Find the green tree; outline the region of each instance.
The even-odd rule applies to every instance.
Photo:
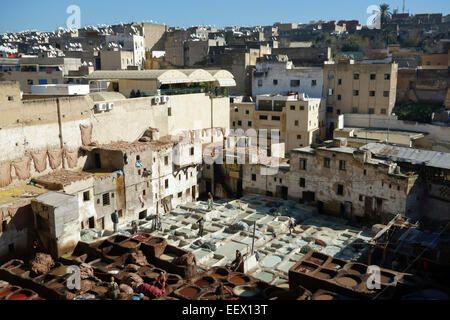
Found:
[[[384,3],[380,5],[381,23],[382,28],[387,24],[390,22],[391,18],[390,6],[388,4]]]

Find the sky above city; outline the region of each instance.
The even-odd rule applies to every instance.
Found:
[[[14,1],[3,1],[0,17],[0,33],[28,30],[53,31],[60,27],[66,27],[66,22],[70,14],[66,13],[67,8],[72,5],[78,5],[81,10],[81,26],[149,21],[166,24],[170,26],[190,27],[196,25],[209,25],[219,27],[235,25],[243,26],[270,25],[276,22],[292,22],[307,23],[313,20],[347,20],[354,19],[359,20],[361,24],[365,24],[369,15],[366,11],[370,5],[378,5],[384,2],[388,3],[392,9],[398,9],[401,13],[403,0],[345,0],[341,1],[327,0],[226,0],[222,1],[206,0],[174,0],[170,1],[156,0],[130,0],[126,1],[102,0],[18,0]],[[406,8],[411,14],[428,12],[450,14],[450,0],[406,0]]]

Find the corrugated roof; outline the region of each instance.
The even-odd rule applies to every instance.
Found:
[[[237,86],[233,76],[229,71],[223,70],[184,69],[175,70],[171,69],[169,70],[142,70],[138,71],[132,70],[106,71],[96,71],[87,76],[88,80],[158,80],[161,84],[180,83],[216,82],[223,87]]]
[[[401,147],[382,144],[376,143],[371,143],[361,147],[361,150],[368,150],[374,154],[377,157],[394,161],[404,162],[408,162],[414,164],[425,164],[426,166],[446,169],[450,169],[450,153],[446,153],[433,151],[423,150]]]
[[[200,69],[182,69],[184,70],[179,70],[181,71],[186,75],[187,75],[192,82],[213,82],[217,79],[214,77],[208,72],[204,70]]]
[[[141,70],[137,71],[133,70],[106,71],[100,71],[95,71],[88,76],[89,80],[150,80],[156,80],[162,83],[188,83],[192,81],[187,75],[182,72],[178,70]]]

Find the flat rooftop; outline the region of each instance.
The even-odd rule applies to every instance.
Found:
[[[32,179],[35,183],[49,187],[54,186],[64,187],[78,181],[81,181],[89,179],[93,177],[93,174],[91,173],[80,171],[72,171],[61,169],[40,177]]]
[[[30,200],[40,195],[48,192],[49,190],[43,187],[34,186],[23,183],[23,184],[0,190],[0,207],[9,204],[19,201],[26,200]]]

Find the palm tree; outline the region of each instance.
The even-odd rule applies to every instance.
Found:
[[[390,21],[391,17],[390,7],[388,4],[384,3],[380,5],[381,23],[382,28],[384,26]]]

